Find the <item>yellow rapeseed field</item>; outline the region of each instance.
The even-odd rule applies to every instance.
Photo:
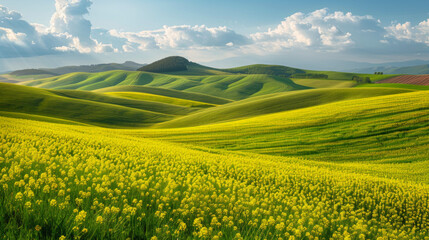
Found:
[[[360,174],[343,172],[321,166],[309,166],[301,163],[300,159],[207,149],[195,150],[177,144],[129,136],[100,128],[49,123],[0,117],[0,235],[7,239],[23,238],[36,239],[203,239],[429,239],[429,189],[427,185]]]

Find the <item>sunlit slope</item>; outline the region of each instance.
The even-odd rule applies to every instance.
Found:
[[[259,74],[251,75],[239,75],[241,74],[227,75],[199,76],[184,76],[142,72],[116,71],[99,73],[74,73],[46,79],[30,81],[23,83],[24,85],[51,89],[64,89],[95,90],[115,86],[137,85],[178,90],[189,92],[200,93],[228,99],[237,100],[255,96],[278,92],[303,89],[309,88],[297,84],[285,77]]]
[[[4,83],[0,83],[0,111],[9,112],[14,112],[40,115],[103,126],[132,127],[147,126],[155,123],[172,119],[174,115],[147,110],[143,110],[149,108],[153,110],[157,108],[164,112],[177,110],[183,113],[189,111],[189,109],[173,105],[130,100],[105,96],[98,94],[68,91],[58,92],[35,88]]]
[[[355,99],[410,92],[413,90],[397,89],[377,89],[323,89],[296,91],[283,93],[278,93],[251,98],[198,112],[166,122],[156,125],[156,127],[165,128],[173,128],[194,126],[208,124],[225,121],[229,121],[241,118],[247,118],[260,115],[285,111],[325,104],[333,102]]]
[[[5,173],[1,179],[0,198],[0,234],[6,238],[33,239],[58,239],[63,235],[69,238],[97,236],[101,239],[192,239],[196,238],[217,239],[246,239],[292,237],[296,239],[423,239],[428,236],[429,222],[428,215],[429,187],[424,184],[408,183],[362,174],[325,168],[321,165],[311,166],[299,159],[211,150],[197,151],[174,144],[142,138],[127,137],[105,129],[13,119],[0,117],[0,167]]]
[[[217,106],[217,105],[200,102],[189,100],[169,97],[152,94],[147,93],[135,92],[112,92],[108,93],[104,93],[111,96],[113,96],[123,98],[139,100],[147,101],[160,102],[170,104],[187,107],[198,108],[208,108]]]
[[[111,87],[94,90],[94,92],[108,93],[123,92],[129,92],[144,93],[161,96],[178,99],[189,100],[194,102],[198,102],[210,104],[219,105],[225,104],[231,102],[231,100],[226,99],[208,95],[199,93],[193,93],[176,90],[155,87],[139,86],[114,86],[116,87]]]
[[[187,143],[212,147],[288,156],[299,156],[326,161],[363,161],[408,162],[425,160],[429,159],[429,95],[424,91],[413,92],[386,96],[343,101],[307,108],[261,116],[238,121],[187,128],[147,130],[129,132],[134,135],[157,138],[171,141]]]
[[[318,79],[297,79],[293,78],[292,81],[293,81],[297,84],[308,87],[317,89],[320,88],[348,88],[352,87],[356,85],[356,82],[351,80],[346,81],[344,80],[338,80]]]
[[[354,76],[360,77],[362,78],[369,77],[372,82],[378,81],[381,80],[398,76],[397,74],[389,74],[379,75],[371,74],[351,73],[345,72],[325,71],[310,70],[306,70],[304,71],[308,74],[322,74],[327,75],[329,80],[352,80]]]
[[[190,107],[180,106],[173,104],[159,102],[157,98],[145,100],[146,99],[134,99],[124,98],[106,95],[106,94],[90,92],[91,91],[69,90],[55,90],[50,92],[52,92],[60,96],[77,99],[86,100],[102,103],[106,103],[116,105],[143,110],[159,113],[171,115],[185,115],[197,110]]]
[[[364,84],[356,86],[360,88],[363,87],[368,88],[366,87],[377,88],[396,88],[405,89],[424,90],[429,90],[429,86],[417,85],[408,84],[392,83],[379,83],[375,84]]]

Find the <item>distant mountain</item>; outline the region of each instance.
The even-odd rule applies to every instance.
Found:
[[[95,73],[116,70],[135,71],[145,65],[141,64],[130,61],[126,61],[125,63],[120,64],[116,63],[102,64],[89,65],[73,66],[68,66],[56,68],[29,69],[20,70],[9,73],[11,75],[16,76],[39,75],[49,75],[56,76],[76,72],[82,72]]]
[[[425,74],[429,74],[429,64],[424,64],[426,65],[422,65],[403,67],[385,67],[385,66],[369,68],[360,69],[356,69],[355,73],[356,72],[361,73],[367,73],[382,72],[385,74],[407,74],[414,75]]]
[[[373,64],[369,66],[359,67],[353,69],[349,69],[348,72],[363,73],[367,73],[382,72],[386,74],[429,74],[429,61],[419,60],[411,60],[413,61],[398,62],[394,62],[378,64]]]

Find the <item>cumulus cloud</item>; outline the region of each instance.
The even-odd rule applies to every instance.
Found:
[[[91,38],[92,26],[91,22],[85,18],[85,15],[89,14],[89,9],[92,4],[92,0],[56,0],[55,5],[56,11],[51,18],[50,32],[57,34],[62,34],[67,36],[72,39],[71,44],[68,48],[72,50],[74,49],[80,52],[86,53],[95,52],[108,52],[115,51],[111,44],[103,44]]]
[[[241,35],[226,27],[208,27],[204,25],[188,26],[190,25],[182,25],[180,26],[164,26],[162,29],[150,31],[144,31],[136,33],[130,32],[126,32],[110,31],[110,35],[118,38],[127,39],[128,44],[124,46],[128,48],[137,47],[142,50],[153,49],[203,49],[217,47],[228,47],[244,45],[249,43],[250,41],[246,36]]]
[[[423,21],[418,24],[419,25],[413,26],[412,26],[410,22],[403,23],[403,24],[399,23],[395,25],[387,27],[386,29],[388,33],[387,37],[392,37],[397,39],[400,40],[409,41],[413,41],[419,43],[423,43],[429,46],[429,19],[425,20],[427,21]]]
[[[41,55],[54,54],[55,52],[54,48],[62,46],[65,42],[64,39],[52,37],[51,35],[38,32],[35,26],[26,22],[18,12],[12,11],[5,7],[0,5],[0,57],[2,58],[35,56]]]
[[[382,36],[383,29],[380,25],[379,21],[370,16],[356,16],[351,13],[336,12],[331,13],[325,8],[306,14],[299,12],[285,18],[276,28],[264,32],[260,32],[250,35],[254,42],[265,50],[277,51],[282,49],[295,48],[310,48],[318,50],[339,51],[347,47],[354,45],[364,39],[363,35],[375,34]]]

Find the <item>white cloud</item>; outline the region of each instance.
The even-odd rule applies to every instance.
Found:
[[[399,40],[412,41],[419,43],[423,43],[429,46],[429,19],[425,20],[427,21],[423,21],[418,24],[419,25],[413,26],[412,26],[410,22],[406,22],[402,24],[400,23],[385,28],[388,32],[388,37],[393,37]]]
[[[380,25],[379,21],[370,16],[356,16],[351,13],[336,12],[331,13],[325,8],[306,14],[299,12],[285,18],[276,28],[268,30],[264,32],[260,32],[250,35],[254,41],[256,46],[263,49],[263,51],[278,51],[282,49],[297,48],[305,48],[329,51],[340,51],[346,48],[360,43],[364,35],[373,34],[377,34],[381,36],[384,30]]]
[[[144,31],[136,33],[132,32],[119,32],[113,29],[108,33],[112,36],[125,39],[132,44],[136,44],[137,47],[142,50],[153,49],[201,49],[221,47],[227,47],[238,46],[247,44],[251,41],[244,36],[237,33],[226,27],[207,27],[204,25],[188,26],[190,25],[183,25],[179,26],[164,26],[162,29],[150,31]],[[126,47],[130,47],[129,43]]]
[[[56,11],[51,18],[50,32],[56,34],[68,34],[72,40],[72,44],[69,49],[74,49],[82,53],[87,53],[94,52],[99,53],[107,51],[108,52],[115,51],[111,44],[103,44],[91,38],[92,26],[91,22],[85,18],[85,15],[89,14],[89,9],[92,4],[92,0],[56,0],[55,7],[56,7]]]
[[[64,38],[57,38],[47,34],[38,31],[35,26],[23,20],[21,14],[18,13],[0,5],[0,58],[21,57],[35,56],[53,54],[56,52],[54,48],[64,46]]]

